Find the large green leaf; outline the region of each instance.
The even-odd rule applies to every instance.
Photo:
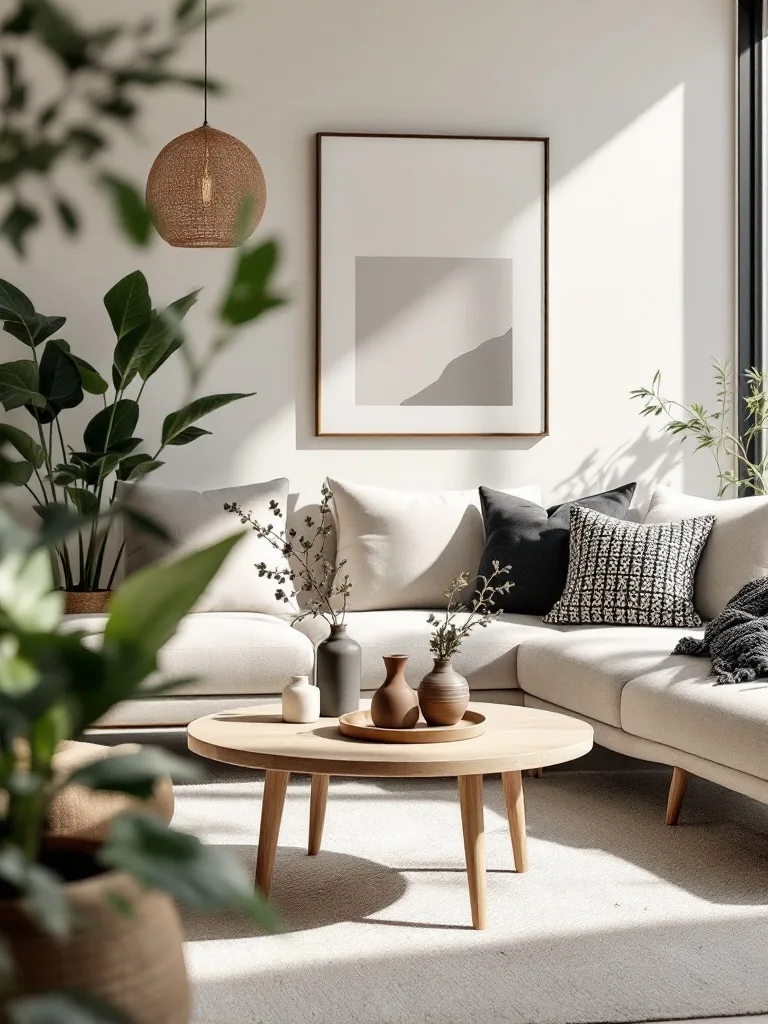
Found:
[[[22,429],[6,424],[0,424],[0,440],[4,440],[14,447],[19,454],[35,468],[39,469],[43,466],[45,459],[45,454],[41,445]]]
[[[13,1000],[6,1010],[9,1024],[131,1024],[129,1018],[119,1010],[109,1006],[89,993],[72,990],[60,990]]]
[[[141,799],[148,799],[153,795],[156,782],[163,777],[170,776],[178,783],[199,781],[202,775],[200,767],[188,758],[182,758],[159,748],[144,747],[138,752],[105,758],[79,768],[68,777],[65,785],[78,784],[97,790],[119,792]]]
[[[140,327],[149,325],[151,314],[151,301],[146,279],[142,271],[136,270],[116,283],[104,296],[104,302],[118,341]]]
[[[72,408],[83,402],[83,392],[80,371],[68,351],[68,346],[66,342],[62,344],[57,340],[51,340],[46,343],[40,363],[39,372],[39,390],[48,401],[50,407],[57,411],[63,408]]]
[[[39,390],[38,371],[35,363],[31,360],[18,360],[0,365],[0,402],[7,411],[27,405],[33,406],[41,409],[46,406],[46,400]]]
[[[32,331],[35,347],[54,334],[66,323],[66,318],[62,316],[53,316],[49,317],[36,312],[34,319],[27,324],[22,324],[12,321],[6,321],[4,327],[5,331],[32,348],[29,338],[30,331]]]
[[[0,279],[0,320],[4,321],[5,330],[30,347],[35,347],[61,328],[67,319],[60,316],[47,317],[36,312],[30,299],[16,287],[4,280]]]
[[[83,390],[90,394],[99,395],[106,393],[108,389],[108,383],[91,364],[77,356],[71,355],[79,371]]]
[[[65,888],[56,874],[43,866],[28,861],[17,847],[6,845],[0,849],[0,878],[13,887],[27,900],[30,911],[38,924],[45,932],[53,937],[62,939],[67,937],[70,931],[72,922],[71,910]]]
[[[211,435],[210,431],[194,426],[190,426],[175,435],[172,439],[168,441],[168,444],[178,446],[188,444],[202,436]]]
[[[149,242],[152,230],[152,221],[142,196],[130,182],[113,174],[104,173],[99,176],[99,180],[110,196],[117,219],[125,235],[137,245],[144,246]],[[117,113],[114,108],[111,112],[102,106],[102,113]]]
[[[69,721],[69,735],[77,735],[96,721],[116,703],[136,694],[147,674],[148,659],[139,652],[133,652],[125,646],[120,651],[120,660],[84,646],[82,633],[61,634],[51,631],[20,635],[19,640],[19,653],[42,669],[41,681],[35,689],[16,698],[17,709],[29,720],[35,720],[48,708],[56,704],[65,708]]]
[[[74,506],[82,515],[90,517],[95,516],[99,511],[99,503],[97,495],[87,489],[79,487],[67,486],[65,492]]]
[[[92,487],[95,487],[108,477],[117,468],[123,456],[117,452],[108,452],[94,457],[97,453],[86,453],[92,461],[89,462],[83,474],[83,478],[86,484]]]
[[[137,572],[126,580],[115,594],[110,604],[110,613],[105,632],[105,644],[125,645],[134,647],[154,655],[173,635],[179,622],[194,606],[242,534],[238,533],[171,563],[155,565]]]
[[[203,845],[196,837],[174,831],[153,815],[136,813],[119,815],[114,821],[109,839],[99,854],[99,860],[106,866],[127,871],[147,887],[166,891],[181,902],[204,911],[236,909],[247,914],[271,931],[279,927],[276,917],[260,894],[254,893],[252,880],[243,867],[216,847]]]
[[[147,379],[159,369],[164,363],[183,343],[183,336],[181,328],[181,322],[196,301],[201,289],[197,289],[170,304],[167,308],[159,313],[153,322],[143,345],[145,351],[140,360],[139,373],[143,380]]]
[[[156,319],[156,315],[152,311],[150,322],[139,326],[118,341],[115,347],[113,358],[112,378],[115,389],[121,391],[127,388],[138,372],[141,360],[147,352],[152,343],[148,336]]]
[[[88,424],[84,432],[84,442],[88,451],[94,453],[105,453],[111,444],[126,440],[132,437],[139,418],[139,406],[137,402],[129,399],[121,399],[97,413]]]
[[[0,565],[0,606],[19,628],[31,631],[42,630],[55,627],[60,617],[63,601],[61,594],[53,590],[52,568],[48,552],[41,547],[28,553],[21,551],[5,552]]]
[[[206,415],[235,401],[251,396],[256,393],[232,393],[207,396],[196,399],[181,409],[166,416],[163,423],[162,432],[162,442],[163,446],[173,443],[178,436],[197,420]]]
[[[129,437],[118,441],[113,439],[110,443],[109,447],[109,451],[119,453],[122,455],[126,455],[133,451],[139,445],[143,443],[143,439],[136,437]]]
[[[224,322],[234,325],[238,325],[252,321],[267,311],[285,304],[285,299],[270,290],[278,260],[279,251],[275,241],[268,241],[250,250],[243,249],[239,251],[233,276],[220,308],[219,315]]]
[[[28,461],[14,461],[4,458],[0,460],[0,484],[9,484],[15,486],[23,486],[28,483],[33,474],[34,470],[33,466]]]
[[[140,479],[164,465],[164,462],[152,459],[150,455],[143,453],[128,456],[122,459],[117,470],[117,479],[123,481],[134,481]]]

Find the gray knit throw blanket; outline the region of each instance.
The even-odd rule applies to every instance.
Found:
[[[707,624],[702,641],[692,637],[682,638],[672,653],[703,657],[710,656],[716,681],[715,685],[740,683],[768,677],[768,577],[748,582],[727,604],[721,613]]]

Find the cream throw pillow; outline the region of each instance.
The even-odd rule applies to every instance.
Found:
[[[407,492],[349,483],[329,478],[328,485],[332,491],[338,541],[338,559],[348,560],[343,572],[350,574],[353,589],[347,608],[356,611],[383,609],[438,608],[445,606],[445,592],[454,577],[464,570],[474,579],[483,552],[484,532],[478,489],[440,492]],[[541,503],[539,487],[527,486],[504,492]]]
[[[152,486],[145,483],[121,485],[121,493],[132,508],[162,525],[171,538],[170,546],[139,529],[128,519],[124,524],[126,569],[127,575],[165,557],[189,553],[239,531],[245,536],[233,550],[197,605],[194,611],[223,612],[255,612],[279,615],[295,613],[298,609],[294,599],[287,604],[275,598],[276,584],[265,577],[259,577],[255,564],[264,561],[270,567],[289,569],[285,557],[250,528],[243,529],[238,518],[222,508],[225,502],[236,502],[264,525],[272,523],[278,531],[286,519],[278,520],[270,513],[269,502],[273,500],[279,504],[285,516],[289,486],[285,478],[247,486],[225,488],[201,492]]]
[[[682,494],[665,487],[658,487],[652,497],[644,523],[676,522],[686,518],[710,514],[715,515],[716,519],[700,560],[695,580],[694,603],[699,614],[705,619],[712,619],[722,611],[725,605],[746,582],[768,575],[768,497],[754,497],[714,500]]]

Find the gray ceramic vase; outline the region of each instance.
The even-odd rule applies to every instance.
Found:
[[[465,677],[454,670],[450,660],[436,659],[432,669],[422,680],[418,688],[418,697],[422,715],[429,726],[451,726],[456,724],[462,717],[467,708],[470,697],[469,685]]]
[[[361,690],[361,647],[346,634],[347,625],[331,625],[331,635],[319,644],[316,650],[316,683],[320,693],[320,713],[322,717],[336,718],[343,714],[358,710]]]

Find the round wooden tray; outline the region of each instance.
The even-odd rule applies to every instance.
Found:
[[[370,710],[364,709],[342,715],[339,719],[339,728],[343,735],[371,742],[398,743],[402,744],[452,742],[476,737],[485,733],[485,716],[477,711],[467,710],[461,720],[453,726],[429,726],[422,719],[412,728],[379,728],[372,724]]]

